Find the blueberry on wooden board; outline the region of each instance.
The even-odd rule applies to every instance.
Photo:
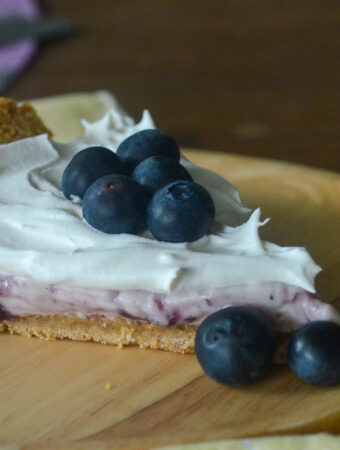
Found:
[[[334,386],[340,383],[340,327],[335,323],[328,321],[313,321],[303,326],[294,332],[287,345],[287,357],[289,365],[293,372],[301,379],[307,383],[319,386]]]
[[[243,306],[236,306],[222,309],[214,313],[205,319],[199,327],[196,335],[195,346],[196,355],[201,366],[208,376],[218,383],[229,386],[242,386],[254,382],[263,376],[272,364],[276,349],[276,333],[271,323],[265,315],[254,308]]]

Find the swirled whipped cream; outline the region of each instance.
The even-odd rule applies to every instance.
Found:
[[[252,212],[242,204],[237,190],[220,176],[192,164],[185,159],[181,161],[196,182],[202,184],[210,193],[216,206],[216,222],[210,234],[195,242],[178,244],[158,242],[147,232],[140,236],[126,234],[110,235],[94,230],[84,222],[80,203],[66,200],[61,189],[61,181],[63,170],[76,152],[90,145],[103,145],[115,151],[120,142],[128,136],[140,130],[155,127],[150,115],[146,110],[138,124],[118,109],[111,109],[102,119],[92,124],[84,121],[84,136],[67,144],[52,143],[43,135],[0,146],[0,274],[19,276],[49,285],[75,286],[84,288],[129,291],[139,290],[163,294],[242,285],[256,285],[275,282],[294,286],[314,293],[313,279],[320,269],[303,248],[283,248],[260,239],[259,228],[266,223],[260,221],[260,210]]]

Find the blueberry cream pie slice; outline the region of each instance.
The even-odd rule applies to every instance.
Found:
[[[147,110],[138,124],[116,108],[112,108],[102,119],[94,123],[83,122],[84,136],[65,144],[53,142],[49,131],[36,116],[31,106],[17,108],[13,101],[2,99],[0,105],[0,330],[48,339],[66,338],[121,346],[135,344],[143,348],[162,349],[184,353],[193,351],[197,327],[205,318],[221,308],[240,305],[250,306],[265,313],[281,336],[287,335],[302,325],[315,320],[327,320],[340,323],[340,316],[332,306],[321,302],[315,295],[314,278],[320,270],[304,248],[284,248],[260,239],[258,229],[267,222],[260,221],[260,210],[252,211],[242,204],[237,190],[218,175],[192,164],[181,156],[176,141],[157,130]]]

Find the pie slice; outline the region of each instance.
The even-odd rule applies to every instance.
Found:
[[[213,173],[196,166],[182,158],[181,162],[195,180],[208,190],[215,202],[216,220],[210,234],[192,243],[171,244],[157,241],[147,232],[137,236],[128,234],[110,235],[94,230],[84,222],[80,203],[66,200],[61,190],[61,177],[66,165],[77,152],[88,146],[103,145],[115,151],[120,142],[135,132],[155,126],[147,110],[138,125],[115,104],[103,118],[93,123],[83,121],[84,133],[82,137],[63,144],[51,141],[52,134],[44,125],[30,105],[18,107],[12,100],[0,99],[0,330],[49,340],[66,338],[122,346],[134,344],[144,348],[161,349],[184,353],[193,353],[195,333],[200,322],[216,310],[233,305],[251,305],[265,312],[275,325],[280,337],[277,362],[284,361],[284,340],[294,329],[312,320],[330,320],[340,323],[339,315],[333,306],[322,302],[315,295],[314,278],[320,270],[304,248],[284,248],[260,239],[258,229],[267,222],[261,222],[259,210],[252,211],[242,204],[238,191],[225,180]]]

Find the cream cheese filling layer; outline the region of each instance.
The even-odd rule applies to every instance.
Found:
[[[262,311],[271,319],[273,324],[278,331],[289,332],[308,322],[316,320],[330,320],[340,324],[340,316],[332,306],[319,301],[314,295],[298,287],[275,282],[258,284],[254,286],[250,285],[231,286],[222,288],[207,288],[199,290],[162,294],[138,290],[130,291],[88,289],[63,285],[45,285],[25,278],[0,276],[0,316],[9,319],[16,317],[31,315],[36,316],[76,314],[81,317],[105,316],[110,320],[114,320],[118,316],[136,320],[146,320],[161,326],[170,326],[186,324],[197,325],[206,317],[221,308],[238,305],[245,305],[254,307]]]
[[[125,234],[117,235],[108,235],[92,229],[84,221],[80,204],[65,199],[61,190],[61,176],[66,165],[76,152],[90,145],[103,145],[115,151],[119,143],[129,135],[142,129],[155,127],[148,112],[144,112],[141,122],[137,124],[118,109],[111,109],[101,120],[92,124],[84,122],[84,137],[65,144],[52,143],[43,135],[0,146],[0,273],[24,277],[39,283],[69,285],[83,288],[128,291],[136,290],[164,294],[193,291],[211,288],[223,288],[240,285],[255,286],[264,283],[279,282],[314,293],[314,277],[320,270],[304,248],[282,247],[260,240],[259,228],[266,223],[260,221],[260,210],[252,212],[242,204],[237,190],[224,179],[183,159],[182,162],[197,183],[202,184],[212,195],[216,209],[216,222],[210,234],[193,243],[173,244],[156,241],[148,232],[138,236]]]

